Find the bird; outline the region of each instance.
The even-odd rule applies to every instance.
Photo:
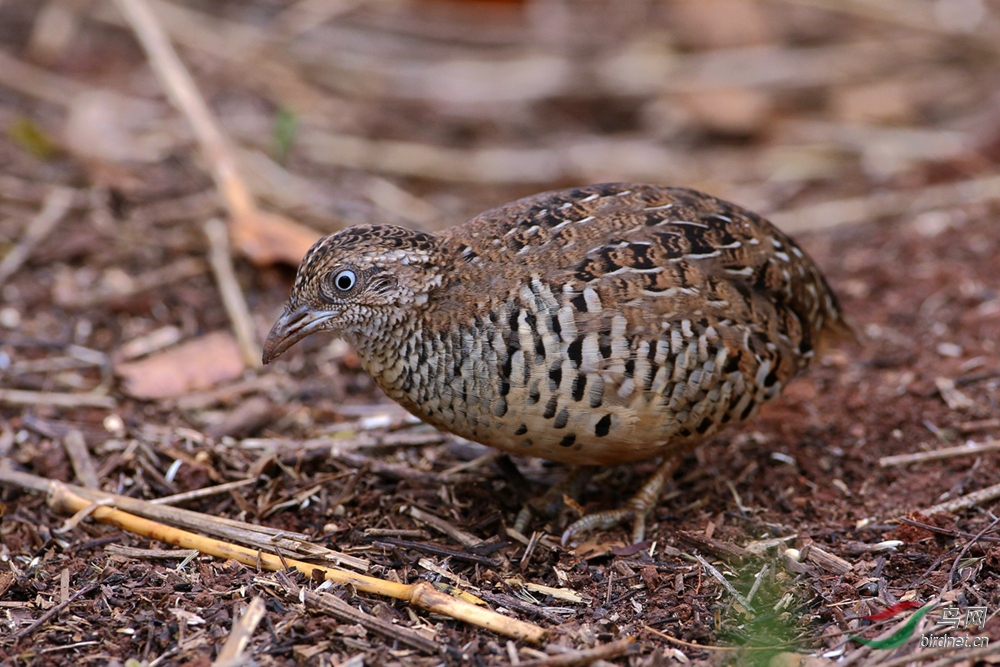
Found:
[[[583,516],[562,532],[563,543],[586,532],[632,520],[632,542],[643,540],[646,519],[683,456],[726,425],[750,419],[829,343],[851,338],[853,331],[820,268],[796,242],[764,218],[740,206],[691,189],[632,183],[607,183],[540,193],[493,209],[435,234],[392,225],[365,224],[349,227],[318,240],[301,260],[286,306],[265,340],[262,362],[270,363],[307,335],[329,331],[355,348],[363,368],[388,396],[418,418],[442,430],[509,453],[539,457],[592,471],[600,467],[658,458],[662,461],[651,479],[624,506]],[[517,517],[519,529],[532,515],[528,508]]]

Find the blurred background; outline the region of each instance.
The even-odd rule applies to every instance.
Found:
[[[323,231],[358,222],[392,222],[431,228],[453,224],[492,205],[547,188],[608,180],[648,181],[701,188],[767,214],[880,190],[904,190],[987,172],[1000,154],[1000,4],[977,0],[642,0],[406,1],[318,0],[242,2],[154,2],[149,3],[237,150],[241,171],[262,204]],[[203,193],[186,204],[211,207],[208,177],[187,122],[173,108],[114,3],[94,0],[4,0],[0,5],[0,159],[9,178],[98,186],[125,206],[137,207]],[[860,221],[868,210],[812,209],[778,220],[802,227]],[[1,237],[16,238],[16,211],[0,225]]]
[[[254,350],[278,310],[293,267],[316,236],[359,222],[394,223],[431,231],[457,223],[487,208],[547,189],[604,181],[641,181],[698,188],[756,210],[794,234],[833,230],[834,236],[805,244],[820,256],[874,222],[904,219],[929,240],[953,228],[957,218],[981,218],[1000,194],[1000,3],[981,0],[319,0],[234,2],[103,0],[1,0],[0,7],[0,222],[0,335],[102,348],[140,337],[133,358],[228,324],[207,271],[205,219],[226,217],[248,310],[243,316],[242,358],[225,378],[256,365]],[[152,28],[178,49],[172,68],[147,58],[150,41],[127,15],[146,7]],[[854,271],[886,268],[871,245],[846,261]],[[867,276],[844,283],[845,297],[867,298],[874,283]],[[17,381],[46,386],[51,376]],[[172,102],[188,99],[184,114]]]

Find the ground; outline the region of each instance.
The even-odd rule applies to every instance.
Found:
[[[380,394],[345,344],[314,336],[269,367],[254,367],[241,356],[209,256],[205,219],[221,213],[214,187],[179,116],[165,103],[128,32],[99,12],[82,17],[75,43],[45,67],[96,88],[130,72],[129,95],[152,97],[145,121],[176,138],[153,160],[134,154],[112,159],[98,138],[88,154],[64,117],[87,119],[85,111],[4,81],[0,113],[8,135],[0,141],[0,261],[27,247],[26,262],[0,281],[0,470],[84,484],[86,462],[102,490],[152,500],[241,479],[247,483],[183,501],[186,509],[307,535],[316,543],[367,560],[367,574],[392,582],[452,583],[485,600],[491,608],[551,630],[537,646],[343,585],[325,589],[367,615],[359,620],[322,611],[295,592],[318,584],[299,574],[281,576],[217,557],[163,553],[165,543],[82,518],[69,524],[39,494],[5,476],[0,492],[0,659],[11,664],[210,664],[254,596],[264,599],[264,617],[248,648],[257,664],[507,664],[584,651],[634,636],[634,647],[604,659],[615,664],[883,664],[906,655],[911,662],[995,661],[1000,653],[920,647],[947,608],[986,608],[985,623],[944,633],[1000,640],[1000,467],[994,438],[1000,433],[1000,203],[996,200],[995,58],[940,34],[919,75],[904,67],[856,82],[820,79],[826,102],[803,101],[812,87],[766,91],[767,111],[735,119],[700,112],[732,92],[744,111],[757,88],[705,92],[690,83],[653,100],[640,92],[586,95],[567,88],[502,117],[449,100],[383,99],[384,90],[324,89],[327,113],[366,140],[407,139],[472,151],[517,140],[524,150],[553,136],[617,141],[630,129],[627,160],[609,163],[525,179],[394,172],[309,162],[302,127],[283,165],[296,174],[294,206],[259,184],[255,192],[274,208],[322,230],[373,219],[436,229],[535,190],[604,178],[658,179],[633,156],[643,142],[697,156],[685,182],[773,214],[819,263],[858,331],[858,343],[831,348],[752,421],[724,430],[687,457],[648,522],[646,542],[628,546],[626,529],[612,529],[564,549],[555,537],[576,510],[532,526],[529,545],[509,531],[520,506],[566,474],[563,466],[525,458],[512,461],[419,424]],[[267,98],[209,51],[187,51],[228,133],[248,143],[258,116],[281,116]],[[786,48],[856,46],[847,36],[893,36],[899,49],[929,36],[794,4],[782,34],[758,37]],[[236,244],[232,258],[258,341],[279,313],[294,274],[294,261],[262,262]],[[602,470],[579,498],[585,511],[610,508],[639,487],[654,462]],[[902,601],[939,602],[899,648],[869,648],[849,637],[887,637],[911,612],[883,621],[864,620]],[[743,46],[709,30],[698,40],[698,23],[679,9],[661,24],[680,31],[678,54],[709,54]],[[363,12],[343,19],[358,35],[435,32],[412,16],[380,20]],[[12,3],[3,37],[10,51],[29,57],[25,36],[40,24],[33,3]],[[55,184],[68,188],[65,209],[36,245],[25,243],[44,206],[59,207]],[[902,109],[892,86],[951,91]],[[810,173],[793,184],[778,177],[753,181],[780,162]],[[483,24],[482,43],[504,43],[509,17]],[[870,145],[890,146],[906,130],[906,157],[864,153]],[[381,631],[371,618],[416,631],[429,645]],[[763,3],[730,1],[750,30]],[[991,86],[958,96],[948,82],[958,78]],[[687,111],[650,123],[650,114],[668,102]],[[957,134],[976,144],[933,154]],[[436,516],[446,531],[413,517],[412,507]],[[830,152],[833,130],[854,137]],[[637,50],[658,32],[634,33]],[[296,60],[310,62],[307,38]]]

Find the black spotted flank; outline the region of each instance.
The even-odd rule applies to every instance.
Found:
[[[599,349],[601,356],[605,359],[610,359],[612,354],[611,333],[609,330],[604,330],[599,333]]]
[[[522,435],[526,433],[528,429],[526,425],[522,424],[515,430],[514,435],[518,436]]]
[[[576,439],[576,434],[569,434],[563,438],[558,444],[562,447],[570,447],[575,443]]]
[[[578,373],[574,379],[572,384],[571,391],[572,399],[576,402],[582,401],[587,383],[587,376],[583,373]]]
[[[600,407],[603,401],[603,382],[596,382],[591,387],[589,394],[589,407],[596,408]]]
[[[712,421],[706,416],[696,427],[696,429],[699,434],[705,434],[709,430],[712,425]]]
[[[513,342],[518,340],[517,334],[519,327],[519,318],[521,310],[520,308],[515,306],[510,311],[508,315],[508,326],[512,334],[511,338]]]
[[[567,354],[569,359],[576,364],[578,369],[582,364],[582,347],[584,340],[584,336],[577,336],[567,349]]]
[[[561,367],[558,363],[550,369],[548,374],[550,381],[550,388],[553,392],[560,386],[562,378],[562,371]]]
[[[563,428],[567,425],[569,417],[569,412],[567,408],[563,407],[558,413],[553,424],[553,428],[559,429]]]
[[[598,437],[602,437],[609,434],[612,418],[610,414],[606,414],[595,424],[595,435]]]
[[[682,243],[683,235],[682,229],[688,225],[678,225],[669,229],[661,231],[657,230],[652,233],[656,241],[667,258],[679,258],[684,254],[685,249]]]
[[[736,372],[739,370],[739,363],[741,355],[739,354],[728,357],[725,365],[723,371],[724,373],[728,374]]]
[[[549,419],[555,416],[558,405],[558,396],[552,396],[548,401],[545,408],[543,415],[544,419]]]
[[[519,223],[523,226],[528,226],[539,225],[549,228],[554,227],[567,219],[565,211],[558,208],[553,205],[556,202],[546,201],[535,204],[525,212],[525,218]]]
[[[643,289],[649,292],[657,293],[668,291],[671,287],[669,283],[662,281],[660,274],[645,274],[642,276],[643,282]]]
[[[508,402],[504,399],[499,399],[495,405],[493,413],[496,417],[501,418],[505,416],[508,410]]]
[[[582,293],[575,296],[571,299],[571,303],[575,310],[581,313],[585,313],[588,312],[586,301]]]

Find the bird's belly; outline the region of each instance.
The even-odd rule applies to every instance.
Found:
[[[511,453],[533,456],[575,465],[607,465],[638,461],[688,450],[726,424],[753,415],[764,397],[750,393],[734,396],[731,384],[723,382],[712,390],[671,394],[635,391],[617,403],[605,400],[597,409],[585,401],[557,400],[557,394],[522,397],[513,389],[507,399],[508,410],[499,418],[484,402],[480,409],[467,402],[459,413],[449,411],[426,414],[414,413],[436,426],[471,440]]]

